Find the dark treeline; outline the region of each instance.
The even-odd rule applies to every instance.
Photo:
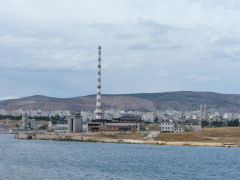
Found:
[[[18,116],[8,115],[0,115],[0,118],[1,120],[4,119],[19,120],[23,119],[22,118],[22,116]]]
[[[66,119],[64,118],[60,118],[58,115],[56,116],[51,117],[47,116],[37,116],[35,117],[29,116],[30,119],[35,119],[37,121],[52,121],[53,124],[55,124],[59,122],[61,123]],[[6,115],[0,115],[0,120],[5,119],[17,120],[21,120],[22,118],[21,114],[20,116]]]
[[[54,119],[57,119],[57,117],[53,117],[43,116],[38,116],[34,117],[30,116],[29,118],[34,119],[37,121],[50,121]]]
[[[227,127],[227,126],[231,127],[235,127],[240,125],[238,118],[237,120],[227,121],[228,122],[218,121],[214,121],[210,122],[206,121],[202,121],[202,127]]]

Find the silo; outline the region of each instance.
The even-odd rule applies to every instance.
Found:
[[[27,121],[26,123],[27,119],[27,114],[25,112],[22,116],[22,121],[21,119],[22,123],[22,129],[25,130],[27,125]]]
[[[78,133],[82,132],[82,120],[81,113],[76,113],[74,114],[73,123],[73,131],[74,133]]]
[[[73,132],[73,119],[72,115],[70,115],[66,118],[68,118],[68,132],[71,133]]]

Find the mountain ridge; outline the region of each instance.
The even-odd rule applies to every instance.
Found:
[[[104,110],[110,109],[133,110],[145,111],[166,110],[178,110],[182,111],[191,110],[195,110],[199,109],[199,104],[207,104],[209,111],[230,112],[240,112],[240,94],[226,94],[213,92],[189,91],[175,91],[171,92],[142,93],[124,94],[102,94],[102,104]],[[63,98],[51,97],[40,95],[36,95],[32,96],[24,97],[23,98],[4,100],[0,101],[0,109],[10,110],[8,111],[20,109],[29,110],[31,109],[36,110],[38,109],[47,111],[54,110],[85,111],[94,111],[95,107],[95,95],[91,95],[68,98]]]

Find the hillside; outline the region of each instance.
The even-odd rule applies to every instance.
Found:
[[[127,94],[107,95],[103,95],[102,102],[104,110],[109,109],[137,110],[143,111],[164,110],[172,109],[177,110],[194,110],[199,109],[199,105],[206,103],[208,106],[208,110],[213,111],[236,112],[240,112],[240,95],[230,94],[223,94],[211,92],[203,92],[181,91],[176,92],[152,93]],[[95,107],[95,96],[93,95],[81,97],[69,98],[56,98],[38,95],[34,96],[26,97],[22,98],[0,101],[0,109],[10,110],[23,109],[31,109],[35,110],[39,109],[44,110],[64,110],[77,111],[81,110],[88,111],[94,111]]]

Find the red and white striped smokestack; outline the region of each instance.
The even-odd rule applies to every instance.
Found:
[[[101,102],[101,46],[99,46],[98,49],[98,68],[97,83],[97,89],[96,104],[96,108],[95,112],[96,116],[96,119],[102,119],[103,117],[102,107]]]

